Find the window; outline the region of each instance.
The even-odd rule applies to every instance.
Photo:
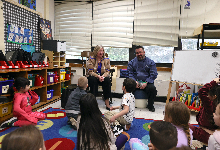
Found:
[[[182,50],[197,50],[197,43],[198,39],[181,39],[182,45]]]
[[[116,48],[108,47],[104,47],[105,51],[105,53],[107,53],[110,60],[111,61],[129,61],[129,48]]]
[[[197,50],[197,45],[198,39],[181,39],[182,45],[182,50]],[[220,44],[220,39],[204,39],[204,42],[214,43],[218,42],[218,47]],[[199,39],[199,43],[202,43],[202,39]]]
[[[81,52],[84,51],[90,51],[91,49],[91,42],[92,22],[92,4],[88,2],[64,2],[66,3],[57,4],[55,7],[55,34],[54,39],[62,41],[66,41],[66,59],[81,59]]]
[[[145,53],[145,57],[146,56],[151,59],[156,63],[173,63],[173,55],[174,47],[169,47],[153,46],[144,46]]]

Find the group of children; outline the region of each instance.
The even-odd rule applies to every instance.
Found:
[[[78,81],[78,86],[69,96],[65,109],[68,119],[68,123],[72,125],[74,129],[78,129],[77,142],[77,149],[121,149],[124,145],[116,141],[121,141],[119,134],[115,134],[111,129],[115,126],[120,126],[125,130],[129,130],[134,117],[135,101],[134,95],[132,93],[136,87],[136,82],[132,79],[128,78],[124,80],[122,88],[124,95],[122,99],[121,106],[113,106],[103,116],[98,106],[95,96],[85,91],[88,85],[88,81],[86,77],[81,77]],[[203,106],[197,116],[197,120],[200,127],[196,127],[189,124],[190,115],[190,111],[184,103],[177,101],[168,102],[165,107],[164,121],[157,121],[152,123],[150,127],[150,137],[151,143],[148,144],[149,149],[158,150],[179,149],[190,149],[193,138],[198,140],[208,145],[209,150],[220,149],[220,130],[218,130],[220,123],[220,106],[219,102],[220,96],[219,78],[217,78],[212,81],[204,85],[199,91],[199,96],[202,102]],[[36,125],[38,120],[45,119],[45,114],[40,112],[32,112],[31,105],[35,104],[38,98],[37,94],[29,89],[30,88],[28,79],[18,77],[13,84],[17,91],[14,95],[14,104],[13,113],[18,119],[2,125],[2,127],[32,125]],[[12,135],[8,134],[3,140],[2,145],[6,144],[5,140],[9,140]],[[38,149],[44,150],[44,146],[41,145]],[[120,109],[119,113],[114,112],[115,109]],[[16,129],[16,133],[21,132],[20,129]],[[2,150],[6,150],[3,145]],[[33,127],[25,127],[29,129]]]

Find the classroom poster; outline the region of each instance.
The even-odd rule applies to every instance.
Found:
[[[33,30],[31,29],[26,29],[22,27],[14,26],[16,25],[10,24],[12,25],[8,25],[8,29],[7,42],[9,42],[19,44],[24,44],[33,45]]]
[[[42,40],[53,40],[52,35],[51,21],[41,18],[40,19],[39,23],[40,22],[41,37]]]
[[[19,0],[19,4],[21,4],[31,9],[36,10],[36,0]]]

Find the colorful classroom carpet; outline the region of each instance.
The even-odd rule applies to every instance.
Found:
[[[70,125],[67,124],[67,120],[68,120],[65,113],[65,110],[51,108],[47,108],[49,109],[42,111],[47,114],[47,116],[45,120],[41,121],[39,121],[36,127],[42,132],[44,137],[46,149],[49,150],[76,150],[77,140],[77,131],[72,129]],[[132,128],[131,126],[130,130],[126,132],[129,134],[131,138],[137,138],[147,145],[150,141],[149,132],[149,125],[154,121],[141,118],[134,118]],[[14,130],[18,128],[19,127],[12,127],[10,128],[6,128],[0,131],[0,141],[1,142],[4,136]],[[130,150],[129,141],[125,144],[125,150]],[[0,143],[0,147],[1,147],[1,143]]]

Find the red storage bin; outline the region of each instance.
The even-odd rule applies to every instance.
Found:
[[[58,82],[59,78],[59,76],[57,75],[54,76],[54,81],[55,83]]]
[[[65,74],[65,80],[70,80],[71,74]]]
[[[43,76],[39,75],[36,75],[35,77],[35,81],[34,86],[43,86],[44,79]]]

